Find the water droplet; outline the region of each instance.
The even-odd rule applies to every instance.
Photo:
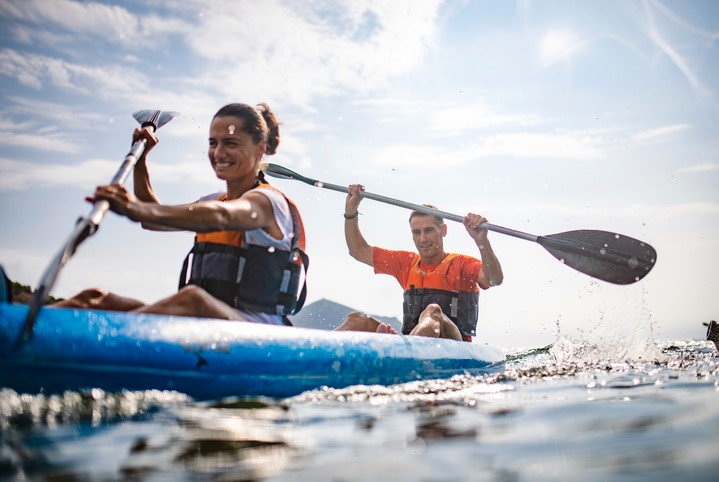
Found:
[[[604,255],[606,254],[606,250],[603,248],[601,248],[599,252],[600,254]]]
[[[321,182],[317,182],[315,183],[316,187],[322,188],[323,187],[323,183]]]
[[[275,247],[271,246],[269,247],[268,248],[268,252],[273,253],[275,251]]]
[[[631,257],[628,261],[628,265],[631,269],[635,269],[639,266],[639,262],[637,258],[635,257]]]
[[[293,239],[295,236],[295,234],[293,233],[289,233],[288,237],[291,239]]]
[[[194,209],[194,207],[193,206],[189,206],[188,209],[188,211],[193,211]]]
[[[250,212],[250,216],[252,219],[256,219],[258,216],[257,212],[252,212],[251,214]]]
[[[620,235],[619,234],[615,234],[615,239],[619,239],[620,237]]]

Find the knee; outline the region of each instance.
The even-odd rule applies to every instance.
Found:
[[[356,331],[362,331],[375,332],[379,324],[379,322],[367,314],[360,312],[350,312],[345,319],[337,329],[337,330]]]
[[[202,303],[206,303],[209,296],[212,296],[202,288],[198,286],[194,285],[187,285],[182,288],[174,295],[175,301],[181,302],[185,302],[193,304]]]
[[[109,295],[109,291],[97,288],[90,288],[82,291],[68,299],[55,303],[55,306],[61,307],[82,308],[92,308],[100,305],[105,298]]]

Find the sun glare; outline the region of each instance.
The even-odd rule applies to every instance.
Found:
[[[546,33],[540,43],[540,58],[543,66],[547,67],[556,63],[569,60],[572,55],[579,50],[580,46],[579,39],[573,33],[565,31],[551,31]]]

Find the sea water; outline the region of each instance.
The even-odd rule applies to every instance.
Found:
[[[6,389],[0,391],[0,480],[99,481],[447,481],[710,481],[719,480],[719,354],[711,342],[691,340],[649,344],[638,353],[617,355],[587,343],[560,337],[551,347],[510,353],[500,370],[484,376],[463,376],[391,386],[357,386],[339,390],[321,388],[286,400],[234,399],[197,403],[179,393],[157,391],[112,393],[99,391],[69,392],[60,396],[22,395]]]

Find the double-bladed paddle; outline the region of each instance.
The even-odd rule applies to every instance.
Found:
[[[32,335],[35,318],[47,299],[50,292],[56,281],[60,271],[84,240],[96,232],[104,216],[110,207],[108,201],[102,200],[95,203],[93,208],[88,216],[79,218],[72,233],[63,247],[55,257],[45,271],[34,293],[29,309],[23,332],[18,342],[22,343],[28,340]],[[133,169],[137,161],[145,151],[146,141],[143,137],[134,143],[119,169],[109,184],[123,184]],[[135,112],[133,116],[143,128],[155,131],[169,122],[176,117],[177,113],[158,110],[144,110]]]
[[[656,263],[657,255],[656,250],[648,244],[630,237],[610,232],[595,230],[577,230],[543,236],[539,236],[484,222],[482,228],[540,244],[552,255],[566,265],[595,278],[615,284],[626,285],[640,280],[646,276]],[[407,202],[368,192],[361,192],[362,197],[462,223],[465,217],[428,207]],[[269,163],[264,170],[268,175],[279,178],[297,180],[313,186],[345,193],[349,191],[347,187],[324,182],[306,177],[279,165]]]

